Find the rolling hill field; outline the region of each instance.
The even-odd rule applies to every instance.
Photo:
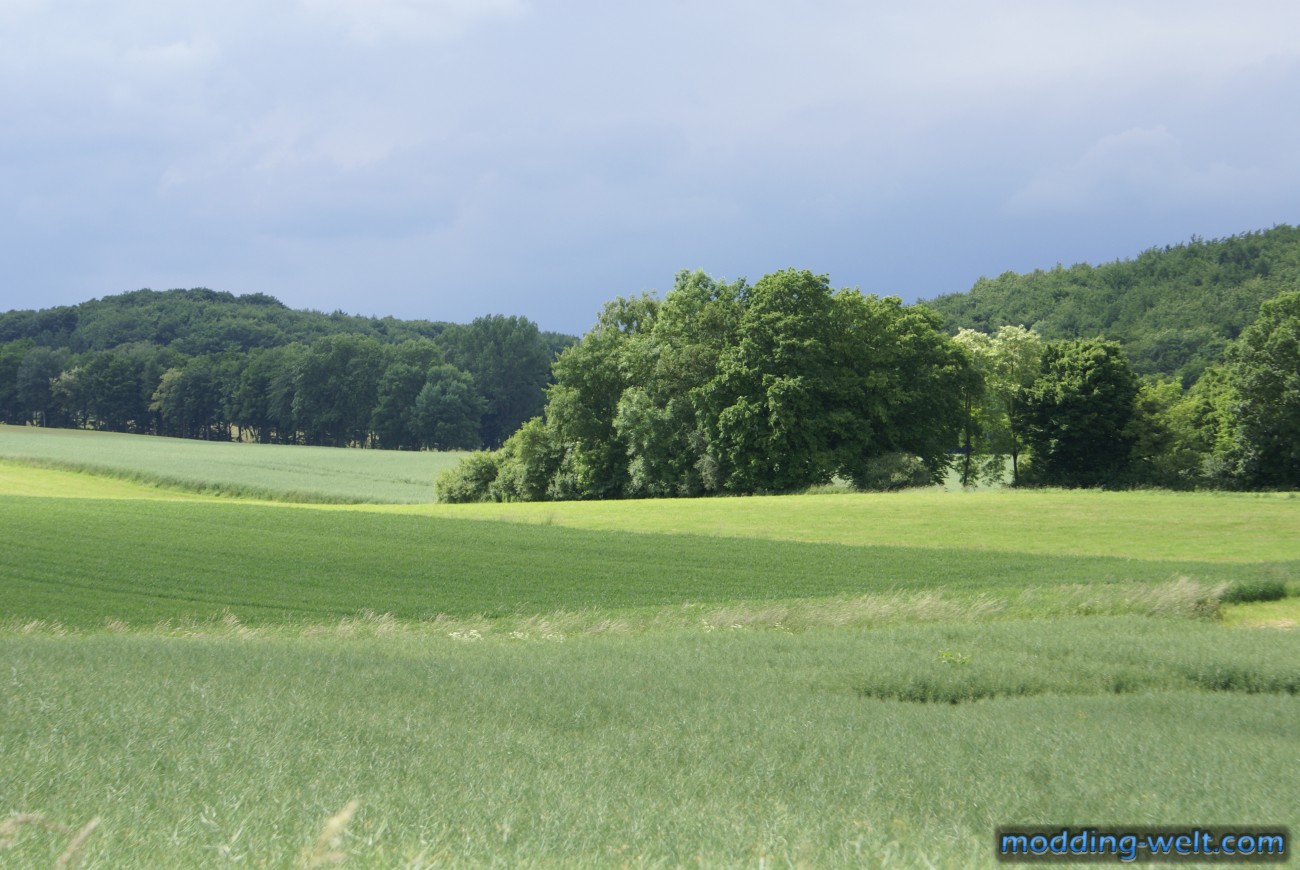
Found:
[[[1069,492],[843,494],[653,502],[458,506],[408,503],[397,465],[365,469],[353,451],[283,449],[283,477],[249,471],[242,446],[184,442],[165,466],[136,451],[129,436],[80,436],[89,461],[37,456],[64,468],[0,461],[0,755],[0,866],[39,866],[77,859],[81,866],[483,866],[992,866],[998,825],[1300,825],[1300,782],[1290,775],[1300,734],[1300,635],[1292,618],[1300,576],[1300,499],[1283,496]],[[352,505],[293,503],[342,467]],[[12,428],[1,428],[0,457],[16,457]],[[203,473],[167,488],[186,465]]]

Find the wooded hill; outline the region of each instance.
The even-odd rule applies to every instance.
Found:
[[[0,313],[0,421],[218,439],[240,437],[283,443],[450,449],[496,445],[541,409],[552,359],[572,338],[542,331],[522,317],[482,317],[467,325],[293,310],[264,293],[241,296],[204,289],[162,291],[142,290],[64,307]]]
[[[144,289],[96,299],[75,305],[36,310],[17,310],[0,313],[0,344],[27,338],[39,347],[66,348],[74,353],[115,349],[123,345],[142,342],[168,348],[190,356],[282,346],[296,342],[308,344],[327,335],[348,334],[367,336],[391,344],[420,339],[436,340],[453,324],[438,321],[367,317],[289,308],[273,297],[262,293],[239,295],[202,288],[159,291]],[[546,331],[542,336],[552,354],[574,342],[574,337]]]
[[[1227,345],[1255,320],[1261,303],[1285,290],[1300,288],[1300,227],[1282,226],[1211,241],[1196,238],[1185,244],[1150,249],[1131,259],[1095,266],[1084,264],[981,279],[967,292],[944,295],[923,304],[940,313],[951,333],[963,327],[993,334],[1000,326],[1026,326],[1048,340],[1102,337],[1119,342],[1136,373],[1172,375],[1189,387],[1207,366],[1221,358]]]

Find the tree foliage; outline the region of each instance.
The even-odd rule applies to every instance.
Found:
[[[547,343],[535,324],[523,318],[495,315],[476,319],[466,326],[449,326],[438,340],[449,362],[471,374],[475,385],[485,401],[481,425],[481,442],[493,447],[498,446],[525,421],[540,413],[544,402],[543,391],[549,380],[552,355]]]
[[[1235,411],[1238,427],[1237,475],[1244,486],[1272,488],[1300,487],[1300,291],[1290,291],[1263,304],[1257,321],[1244,331],[1229,355],[1229,370],[1238,401]]]
[[[1068,486],[1100,486],[1129,481],[1129,466],[1135,439],[1131,426],[1140,385],[1117,343],[1096,339],[1055,342],[1045,347],[1039,375],[1025,392],[1019,414],[1033,458],[1032,475],[1037,483]]]
[[[685,496],[713,493],[786,492],[841,477],[863,484],[881,480],[880,457],[905,453],[933,480],[945,470],[960,417],[959,386],[968,375],[967,356],[941,332],[933,313],[849,290],[834,291],[824,276],[788,269],[762,278],[756,284],[718,282],[701,272],[682,272],[662,301],[646,295],[609,302],[586,337],[558,357],[544,415],[508,439],[498,458],[500,477],[477,497],[507,499]]]
[[[982,278],[967,292],[941,296],[925,304],[942,314],[950,329],[968,328],[991,334],[1006,325],[1023,325],[1049,340],[1107,337],[1120,343],[1138,375],[1165,375],[1190,386],[1207,367],[1222,359],[1226,349],[1256,317],[1262,302],[1300,285],[1300,228],[1284,226],[1213,241],[1196,239],[1181,245],[1147,250],[1135,258],[1097,266],[1082,264],[1020,274],[1008,272],[994,278]]]
[[[465,326],[292,310],[262,294],[240,296],[200,289],[159,292],[144,290],[62,308],[0,313],[0,422],[56,426],[74,426],[184,437],[406,449],[458,449],[500,444],[523,421],[541,411],[553,354],[575,340],[555,333],[540,333],[535,324],[519,317],[486,317]]]
[[[980,480],[1002,482],[1006,460],[1011,459],[1011,484],[1020,483],[1020,459],[1025,450],[1025,418],[1022,412],[1025,395],[1040,373],[1044,342],[1037,334],[1020,326],[1002,326],[993,336],[963,328],[954,338],[971,359],[973,375],[963,385],[963,419],[961,453],[961,482],[966,487]]]

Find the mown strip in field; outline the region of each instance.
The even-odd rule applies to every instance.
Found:
[[[643,534],[352,511],[296,510],[247,504],[0,497],[0,551],[5,554],[0,618],[59,620],[69,625],[102,625],[109,617],[131,622],[209,618],[227,609],[243,620],[332,619],[368,609],[408,619],[477,614],[492,616],[590,608],[614,609],[702,602],[782,599],[940,589],[974,592],[1072,584],[1160,584],[1182,575],[1209,583],[1295,576],[1300,563],[1239,564],[876,546],[854,546],[673,534]]]

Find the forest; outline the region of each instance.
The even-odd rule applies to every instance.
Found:
[[[0,314],[0,422],[220,440],[239,439],[273,443],[413,449],[467,449],[498,445],[523,422],[541,411],[553,356],[574,339],[542,331],[525,318],[488,315],[465,325],[292,310],[265,294],[237,296],[205,289],[133,292],[66,307]]]
[[[1300,229],[1281,225],[1267,231],[1146,251],[1133,260],[980,279],[970,291],[912,305],[831,285],[828,277],[792,268],[749,281],[717,282],[702,271],[679,273],[668,293],[622,297],[607,304],[582,340],[540,330],[525,318],[494,315],[464,325],[291,310],[272,297],[197,290],[137,291],[66,307],[0,314],[0,422],[225,440],[417,450],[480,450],[438,481],[440,496],[448,501],[585,499],[791,492],[837,481],[862,489],[892,489],[938,481],[955,468],[963,484],[1256,489],[1300,487]]]

